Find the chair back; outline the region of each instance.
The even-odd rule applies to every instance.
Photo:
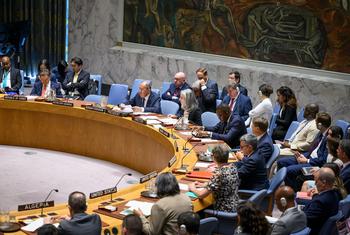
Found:
[[[20,73],[22,84],[19,90],[19,95],[23,95],[24,93],[24,71],[22,70],[20,70]]]
[[[289,234],[292,235],[309,235],[309,234],[311,230],[309,227],[305,227],[303,230],[293,233]]]
[[[200,220],[199,235],[212,235],[213,232],[216,228],[218,224],[218,219],[215,217],[208,217],[210,218],[205,218]]]
[[[273,151],[271,156],[266,164],[267,173],[268,175],[270,174],[270,170],[273,164],[277,159],[280,154],[280,149],[278,145],[276,144],[274,144],[273,147]]]
[[[305,119],[304,116],[304,107],[301,107],[297,115],[297,121],[300,122],[304,120]]]
[[[108,103],[109,104],[116,105],[127,102],[128,90],[128,85],[124,84],[112,84],[109,92]]]
[[[161,94],[159,95],[163,95],[169,88],[171,84],[171,82],[167,82],[163,81],[161,90]]]
[[[130,95],[129,99],[130,99],[134,98],[136,94],[137,94],[139,89],[139,85],[145,80],[141,79],[135,79],[132,86]]]
[[[349,136],[347,136],[347,129],[350,128],[350,123],[344,120],[337,120],[335,124],[337,126],[341,128],[342,128],[344,136],[344,138],[349,138]]]
[[[97,95],[101,95],[102,81],[102,75],[97,74],[95,75],[90,75],[90,79],[96,82],[97,82]]]
[[[346,218],[350,217],[350,195],[347,195],[347,197],[339,202],[339,208],[342,212],[343,216]]]
[[[220,122],[219,118],[217,117],[216,113],[210,112],[205,112],[201,114],[201,118],[203,126],[208,127],[212,127],[216,125],[216,124]]]
[[[281,108],[279,103],[277,102],[276,102],[273,108],[273,114],[279,114]]]
[[[218,107],[222,102],[222,100],[220,99],[216,99],[216,107]]]
[[[160,95],[160,90],[155,88],[150,89],[152,90],[152,92],[156,93],[159,97]]]
[[[265,189],[261,189],[263,190],[258,191],[251,196],[251,197],[247,200],[253,203],[259,207],[260,205],[267,195],[267,190]]]
[[[323,225],[319,233],[319,235],[338,235],[337,227],[336,226],[336,222],[342,218],[343,216],[341,211],[339,210],[337,214],[328,218],[326,222]]]
[[[295,131],[296,131],[300,124],[298,121],[293,121],[290,125],[288,129],[284,139],[287,140],[289,140],[292,136]]]
[[[100,104],[101,102],[101,100],[102,96],[98,95],[89,95],[85,97],[84,100],[85,101],[90,102],[94,102]]]
[[[247,134],[252,134],[252,128],[248,127],[245,129],[247,130]]]
[[[175,115],[178,111],[179,109],[179,105],[176,103],[172,101],[166,100],[161,100],[161,111],[163,115],[167,115],[171,114]]]
[[[268,133],[271,137],[272,136],[273,130],[276,126],[276,120],[279,114],[273,113],[270,121]]]
[[[274,193],[280,185],[281,185],[285,178],[287,173],[287,169],[288,168],[284,167],[280,169],[279,169],[272,179],[271,178],[270,185],[267,191],[267,195],[273,195]]]

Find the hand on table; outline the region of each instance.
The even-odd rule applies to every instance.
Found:
[[[144,216],[143,215],[142,211],[138,208],[136,209],[134,209],[133,212],[134,214],[140,217],[140,216]]]

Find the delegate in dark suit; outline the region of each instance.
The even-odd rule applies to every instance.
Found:
[[[80,98],[83,99],[88,95],[88,86],[90,78],[90,74],[87,72],[83,70],[81,70],[78,76],[77,82],[75,83],[73,83],[74,75],[74,73],[68,73],[62,85],[64,90],[66,91],[66,93],[70,92],[74,92],[76,88],[79,93]]]
[[[174,83],[171,83],[171,84],[167,91],[163,93],[162,98],[162,99],[167,100],[173,101],[179,104],[180,105],[179,99],[181,91],[187,89],[191,89],[189,85],[186,83],[185,83],[180,87],[177,88]]]
[[[341,171],[340,176],[344,184],[345,189],[346,189],[349,195],[350,191],[350,165],[348,165],[344,167]]]
[[[18,94],[20,89],[22,86],[22,81],[20,73],[20,70],[11,67],[10,72],[10,79],[11,89],[10,87],[6,87],[4,88],[6,92],[15,92]],[[1,85],[2,85],[4,77],[4,70],[2,69],[1,68],[0,73],[0,87],[2,87]]]
[[[89,215],[85,213],[78,213],[73,215],[73,217],[69,220],[62,220],[60,223],[58,227],[59,233],[61,235],[100,235],[102,226],[100,217],[96,214],[93,214]]]
[[[292,122],[297,120],[296,108],[293,107],[289,105],[286,105],[285,107],[277,118],[276,121],[276,126],[273,131],[272,138],[274,140],[278,140],[283,141],[289,127]]]
[[[338,190],[332,189],[333,190],[324,191],[314,196],[310,202],[305,206],[304,211],[306,215],[307,219],[307,224],[311,229],[310,235],[314,235],[318,234],[322,226],[327,220],[330,217],[338,213],[338,208],[340,199],[341,201],[341,196]]]
[[[216,101],[218,94],[218,86],[216,82],[212,80],[208,79],[204,89],[202,85],[201,90],[201,95],[198,97],[197,98],[202,112],[207,112],[207,111],[216,113]]]
[[[258,144],[257,149],[259,153],[260,156],[264,157],[265,161],[265,163],[267,163],[272,155],[274,149],[273,142],[271,138],[268,133],[265,133],[265,134],[261,136],[262,137],[258,140]]]
[[[240,137],[247,133],[245,125],[243,120],[239,115],[231,114],[231,116],[229,117],[227,122],[224,122],[220,121],[216,126],[212,127],[205,127],[206,132],[207,131],[211,131],[212,133],[212,139],[222,140],[224,141],[232,148],[239,146],[239,141]]]
[[[36,81],[30,94],[30,95],[37,96],[41,96],[42,92],[43,83],[39,80],[37,83]],[[50,84],[50,88],[51,90],[55,90],[56,94],[56,97],[62,97],[61,88],[59,84],[53,81],[51,81]]]
[[[144,112],[161,113],[160,98],[155,92],[151,92],[147,101],[146,107],[144,108]],[[143,100],[138,93],[131,99],[126,103],[132,106],[144,107],[143,104]]]
[[[246,96],[248,96],[248,92],[246,88],[240,84],[238,84],[238,86],[240,93],[241,93]],[[227,95],[228,94],[226,86],[224,87],[223,87],[220,99],[223,100]]]
[[[244,121],[249,117],[249,112],[252,108],[252,104],[250,98],[240,93],[236,99],[236,101],[233,109],[232,112],[241,116]],[[226,96],[224,100],[222,102],[225,104],[229,105],[231,100],[230,96]]]
[[[307,226],[307,222],[305,213],[303,211],[299,211],[297,207],[293,207],[288,209],[281,215],[281,216],[278,221],[275,222],[272,226],[272,230],[271,235],[287,235],[300,231],[306,227]]]
[[[252,190],[259,190],[267,188],[268,186],[267,174],[265,166],[265,162],[264,158],[260,156],[258,151],[254,151],[250,156],[246,156],[240,161],[235,163],[237,167],[238,171],[239,178],[241,181],[239,188],[241,189]]]

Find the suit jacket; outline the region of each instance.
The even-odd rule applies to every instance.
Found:
[[[275,140],[283,140],[287,131],[289,127],[292,122],[297,120],[296,108],[286,105],[279,116],[277,117],[276,122],[276,127],[274,128],[272,138]]]
[[[321,167],[326,163],[328,154],[327,141],[327,135],[322,137],[321,143],[317,151],[317,158],[311,158],[310,156],[312,152],[310,151],[304,156],[310,159],[309,164],[312,166],[316,166]],[[321,135],[322,135],[322,133],[318,133]]]
[[[200,108],[198,108],[193,110],[191,110],[193,111],[189,112],[189,115],[188,120],[192,123],[198,125],[200,125],[201,127],[202,123],[201,116],[202,112],[201,112]]]
[[[162,198],[155,203],[152,207],[150,216],[148,219],[144,216],[140,217],[142,221],[143,225],[143,232],[147,235],[169,235],[178,234],[178,230],[177,219],[180,214],[184,212],[192,211],[192,204],[190,199],[187,195],[183,194],[179,194],[174,196],[169,196]]]
[[[274,148],[272,138],[268,135],[270,134],[266,133],[258,140],[257,151],[259,151],[259,155],[265,159],[265,162],[266,164],[272,155]]]
[[[216,100],[218,96],[218,86],[216,82],[208,79],[206,84],[206,88],[202,90],[201,88],[201,96],[197,98],[202,112],[207,112],[207,111],[216,113]]]
[[[307,219],[307,224],[311,231],[310,235],[318,234],[322,226],[327,220],[330,217],[338,213],[338,208],[339,202],[341,199],[341,194],[335,189],[330,190],[322,192],[314,196],[310,202],[305,206],[304,211],[306,215]]]
[[[213,139],[222,140],[226,142],[231,148],[234,148],[238,146],[240,137],[247,133],[244,121],[243,120],[239,115],[231,114],[231,115],[227,122],[219,122],[216,126],[212,127],[206,127],[205,130],[213,132],[211,138]]]
[[[78,76],[77,83],[73,83],[74,73],[67,73],[67,75],[62,85],[64,90],[67,92],[72,92],[76,89],[78,90],[80,98],[83,99],[87,96],[89,92],[88,89],[88,84],[90,80],[90,74],[87,72],[83,70],[81,70]],[[70,83],[71,83],[69,86],[67,85]]]
[[[22,86],[22,79],[20,74],[20,70],[11,67],[10,72],[10,78],[11,88],[5,89],[5,91],[10,91],[14,92],[19,93],[19,90]],[[0,71],[0,85],[3,81],[4,70],[2,68]]]
[[[306,227],[307,226],[307,222],[305,213],[303,211],[299,211],[297,207],[294,207],[287,209],[281,216],[277,222],[272,225],[272,230],[271,235],[287,235],[300,231]]]
[[[144,108],[144,112],[161,113],[160,98],[155,92],[151,92],[147,101],[146,107]],[[143,107],[142,103],[142,99],[139,94],[138,92],[134,97],[126,103],[132,106],[136,106]]]
[[[62,220],[60,223],[58,227],[59,233],[61,235],[100,235],[101,233],[101,228],[102,228],[100,216],[96,214],[93,214],[89,215],[85,213],[79,213],[74,215],[71,219],[72,220]]]
[[[344,184],[345,189],[347,190],[348,194],[350,194],[350,165],[348,165],[344,167],[341,171],[340,176]]]
[[[244,121],[248,119],[249,115],[249,112],[252,108],[252,104],[250,98],[240,93],[239,94],[237,98],[236,96],[236,102],[232,112],[239,115],[243,118]],[[226,96],[224,100],[222,102],[225,104],[229,105],[231,98],[228,96]]]
[[[163,93],[162,98],[162,99],[166,100],[170,100],[175,102],[179,104],[180,105],[179,99],[180,95],[180,92],[175,96],[178,98],[175,98],[173,97],[176,90],[176,88],[174,83],[172,83],[166,92]],[[191,89],[191,87],[186,83],[185,83],[180,87],[180,91],[184,90],[187,89]],[[170,93],[170,95],[167,94]]]
[[[37,96],[41,96],[43,83],[39,80],[38,82],[34,83],[34,85],[30,94],[31,95]],[[61,88],[59,84],[53,81],[50,81],[50,88],[56,92],[56,97],[62,97]]]
[[[238,84],[238,85],[240,92],[241,93],[246,96],[248,96],[248,92],[246,88],[240,84]],[[226,86],[224,87],[223,87],[220,99],[223,100],[227,95],[228,94]]]

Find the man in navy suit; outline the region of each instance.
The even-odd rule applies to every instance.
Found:
[[[65,92],[71,96],[78,97],[78,98],[83,100],[88,94],[89,93],[88,89],[88,85],[90,80],[90,74],[82,69],[83,65],[83,61],[79,58],[75,57],[71,59],[71,64],[73,72],[73,73],[68,73],[62,85]]]
[[[258,140],[256,136],[252,134],[244,134],[240,139],[240,148],[243,153],[237,153],[234,155],[241,161],[235,162],[238,172],[239,178],[241,182],[239,188],[249,190],[259,190],[267,188],[269,184],[267,178],[267,172],[265,166],[265,159],[261,156],[257,150]]]
[[[240,84],[240,78],[241,76],[239,72],[237,71],[233,72],[230,72],[228,76],[228,84],[235,85],[233,84],[237,84],[240,90],[240,92],[246,96],[248,96],[248,92],[247,89]],[[223,87],[220,99],[223,100],[227,95],[228,93],[226,85],[225,87]]]
[[[205,68],[201,68],[197,69],[196,73],[198,80],[198,86],[194,90],[202,112],[216,112],[216,100],[218,96],[218,86],[216,82],[208,78],[207,71]]]
[[[348,193],[349,195],[350,191],[350,140],[348,139],[345,139],[341,140],[337,150],[337,153],[338,157],[343,163],[344,164],[340,174],[341,179],[343,180],[344,186]]]
[[[268,121],[266,118],[262,117],[254,117],[252,123],[252,132],[256,137],[257,135],[258,143],[257,149],[259,152],[260,156],[264,157],[265,161],[265,163],[267,163],[272,155],[274,148],[272,139],[267,132],[268,126]]]
[[[341,196],[338,190],[334,188],[334,184],[336,179],[333,171],[329,168],[324,167],[320,169],[314,176],[315,182],[318,193],[312,197],[312,200],[305,206],[304,211],[306,215],[307,219],[307,226],[312,229],[310,235],[314,235],[318,234],[322,226],[327,220],[330,217],[334,215],[338,212],[339,201],[341,200]]]
[[[163,93],[162,98],[164,100],[168,100],[173,101],[177,103],[181,106],[180,102],[179,100],[181,91],[187,89],[191,89],[189,85],[186,82],[186,77],[185,73],[181,72],[179,72],[175,74],[174,79],[174,83],[171,84],[167,91]]]
[[[226,142],[231,148],[236,148],[239,144],[239,140],[241,136],[247,133],[245,125],[243,119],[238,115],[232,114],[228,106],[222,103],[217,109],[217,116],[219,117],[220,121],[216,126],[212,127],[205,127],[204,131],[199,131],[197,136],[204,137],[209,137],[213,139],[222,140]]]
[[[252,104],[250,98],[246,96],[241,93],[237,84],[233,85],[229,85],[227,86],[228,92],[228,96],[226,96],[222,102],[225,104],[228,104],[232,112],[241,116],[244,121],[249,117],[249,112],[252,108]]]
[[[22,81],[21,77],[20,72],[18,69],[14,68],[11,67],[11,62],[9,57],[7,56],[3,56],[1,62],[1,67],[2,67],[0,71],[0,93],[11,92],[15,92],[18,94],[20,89],[22,85]]]
[[[281,159],[277,161],[277,165],[279,169],[283,167],[287,167],[287,175],[285,179],[285,184],[292,187],[295,191],[299,191],[301,186],[295,179],[298,175],[302,174],[301,169],[304,167],[308,167],[315,166],[322,167],[326,162],[328,154],[327,143],[328,130],[331,124],[331,118],[329,114],[324,112],[317,113],[316,119],[317,127],[320,131],[314,142],[311,145],[308,152],[305,156],[302,154],[296,151],[294,157],[286,157]]]
[[[126,104],[133,106],[133,108],[132,108],[134,112],[144,112],[161,113],[160,102],[160,97],[154,92],[152,92],[151,87],[151,81],[143,81],[139,86],[139,91],[133,98],[129,100]]]
[[[30,95],[37,96],[47,97],[50,95],[50,91],[53,90],[54,90],[57,97],[62,97],[61,88],[59,84],[55,82],[50,79],[50,72],[48,69],[44,69],[40,71],[39,77],[39,81],[35,82],[35,83],[32,90]]]

